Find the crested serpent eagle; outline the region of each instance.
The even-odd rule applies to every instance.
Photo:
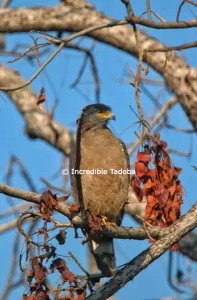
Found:
[[[112,112],[110,107],[103,104],[94,104],[84,107],[80,116],[77,122],[78,126],[76,144],[71,152],[70,163],[70,173],[71,183],[74,199],[80,203],[81,210],[90,212],[106,218],[110,222],[120,225],[123,215],[124,205],[128,198],[129,178],[128,172],[126,172],[129,168],[129,159],[126,147],[122,141],[116,137],[107,126],[108,120],[116,120]],[[116,271],[116,261],[113,243],[113,238],[104,237],[101,237],[93,239],[89,239],[89,246],[91,251],[95,258],[98,267],[105,276],[109,277],[114,275]],[[117,174],[118,170],[127,170],[124,172],[119,172],[124,174]],[[98,170],[103,170],[103,174],[98,174]],[[91,171],[89,175],[85,170]],[[94,174],[91,173],[94,169]]]

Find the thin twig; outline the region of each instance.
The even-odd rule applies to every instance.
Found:
[[[123,20],[121,20],[116,22],[112,22],[105,24],[92,26],[88,28],[82,30],[69,36],[66,38],[62,39],[62,42],[55,40],[55,37],[54,39],[54,43],[60,42],[59,43],[61,44],[59,46],[52,54],[42,65],[38,70],[25,84],[14,87],[0,87],[0,90],[7,91],[12,91],[20,89],[25,87],[29,85],[41,72],[53,59],[64,47],[66,43],[78,37],[89,33],[96,30],[104,28],[118,26],[127,24],[127,21]]]
[[[41,177],[40,178],[40,179],[47,187],[48,188],[51,190],[56,190],[54,191],[60,192],[64,194],[70,194],[68,195],[72,194],[67,190],[59,187],[57,187],[54,185],[53,185],[46,180],[45,178]]]
[[[183,44],[177,46],[167,47],[157,48],[149,49],[145,49],[145,52],[169,52],[175,50],[179,51],[183,50],[197,47],[197,41],[194,41],[194,42]]]
[[[133,24],[133,23],[145,26],[150,28],[161,29],[182,29],[196,27],[197,25],[197,20],[191,19],[193,20],[188,20],[177,22],[178,21],[166,22],[159,22],[149,21],[148,19],[142,18],[135,16],[127,16],[126,19],[129,23]]]
[[[162,108],[159,112],[151,122],[149,125],[150,130],[151,129],[153,128],[155,124],[157,124],[160,119],[161,119],[168,109],[169,109],[177,103],[177,99],[178,98],[174,97],[172,98],[166,102]],[[147,135],[145,133],[145,135],[140,137],[131,147],[128,151],[129,155],[130,155],[141,145],[142,141],[146,139]]]
[[[73,254],[72,252],[68,251],[68,253],[79,267],[87,276],[89,276],[89,272],[84,268],[78,260]]]
[[[147,11],[148,17],[149,20],[152,21],[151,14],[150,1],[151,0],[146,0]]]
[[[167,151],[168,153],[172,153],[183,157],[191,157],[192,153],[191,151],[187,152],[182,151],[175,149],[168,149]]]

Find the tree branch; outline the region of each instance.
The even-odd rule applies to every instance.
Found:
[[[29,192],[3,184],[0,184],[0,193],[1,193],[8,196],[24,200],[31,203],[40,204],[41,195],[33,192]],[[68,209],[68,206],[63,203],[59,202],[58,203],[58,212],[59,212],[68,217],[70,217],[70,213]]]
[[[157,259],[169,249],[173,245],[178,242],[181,238],[197,226],[197,202],[185,216],[181,217],[175,224],[171,226],[167,235],[163,237],[128,263],[121,270],[117,271],[117,274],[110,280],[99,288],[89,296],[85,299],[89,300],[93,300],[106,299],[115,293],[136,276],[143,270],[148,267],[151,263]]]
[[[77,10],[70,0],[67,5],[65,4],[61,6],[53,7],[29,8],[1,9],[0,14],[1,23],[0,24],[0,32],[26,32],[31,30],[54,31],[62,32],[67,31],[79,31],[97,24],[105,24],[114,21],[98,11],[92,6],[83,3]],[[141,48],[144,50],[143,60],[162,75],[166,81],[166,83],[170,90],[175,93],[178,100],[189,118],[195,129],[197,129],[197,92],[196,88],[197,84],[197,71],[195,68],[188,66],[186,62],[181,58],[172,53],[169,60],[166,59],[166,54],[162,52],[155,52],[153,56],[151,53],[146,53],[146,50],[153,49],[167,49],[164,45],[139,30],[138,31],[138,36]],[[132,27],[127,26],[118,26],[111,28],[106,28],[88,33],[88,36],[138,57],[139,53]],[[190,23],[182,22],[177,23],[182,27],[190,25],[197,26],[197,20],[191,20]],[[165,27],[167,22],[153,23],[160,24]],[[151,21],[144,19],[149,23]]]
[[[157,22],[151,21],[147,19],[135,16],[132,16],[130,15],[126,17],[126,20],[132,24],[134,23],[137,24],[145,26],[150,28],[159,29],[183,29],[188,28],[197,27],[197,20],[193,19],[194,20],[190,20],[175,22]]]
[[[102,235],[119,239],[131,239],[142,240],[146,239],[150,236],[154,238],[160,238],[170,234],[172,226],[166,229],[162,229],[157,227],[151,226],[145,229],[142,227],[115,227],[111,226],[108,228],[104,228]],[[39,205],[40,203],[41,195],[33,192],[29,192],[0,183],[0,193],[12,197],[25,200],[25,201]],[[185,255],[190,257],[193,260],[197,261],[197,236],[195,233],[191,233],[181,240],[180,245],[180,252]],[[58,212],[62,214],[71,219],[71,215],[69,210],[69,206],[63,203],[58,202]],[[80,216],[76,216],[72,218],[71,222],[74,226],[81,227],[87,226],[86,225]],[[6,224],[0,225],[0,233],[4,232],[15,227],[17,222],[18,221],[14,220],[9,222],[10,226],[7,228]]]
[[[30,87],[27,87],[22,89],[14,91],[7,92],[8,95],[12,100],[23,117],[26,122],[26,126],[25,131],[30,138],[39,138],[45,141],[49,144],[53,146],[64,154],[69,156],[71,144],[73,137],[70,131],[66,128],[54,120],[52,118],[46,111],[39,110],[36,104],[37,102],[37,98]],[[19,73],[5,66],[0,64],[0,85],[6,85],[4,86],[15,85],[23,85],[25,81],[22,78]]]

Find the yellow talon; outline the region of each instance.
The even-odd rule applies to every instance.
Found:
[[[101,216],[101,224],[102,226],[106,226],[107,228],[107,217],[105,216]]]
[[[111,226],[116,227],[117,227],[117,224],[114,222],[112,222],[108,221],[107,217],[105,216],[101,216],[101,225],[107,227],[109,229]]]

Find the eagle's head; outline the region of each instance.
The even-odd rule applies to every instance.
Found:
[[[77,121],[78,125],[84,127],[84,126],[88,128],[99,128],[106,127],[108,121],[111,120],[115,120],[115,116],[112,112],[111,108],[109,106],[102,104],[94,104],[84,107],[83,109],[79,119]]]

